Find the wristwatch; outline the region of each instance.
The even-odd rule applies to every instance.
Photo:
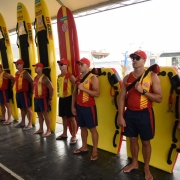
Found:
[[[148,90],[143,89],[142,95],[144,95],[147,91]]]

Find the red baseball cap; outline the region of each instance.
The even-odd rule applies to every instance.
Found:
[[[90,66],[90,60],[86,59],[88,58],[83,57],[83,58],[75,62],[77,63],[88,64],[86,65]]]
[[[21,59],[18,60],[12,63],[19,64],[23,64],[24,66],[24,61]]]
[[[62,59],[56,62],[59,64],[69,65],[70,64],[68,60],[63,58],[64,59]]]
[[[147,58],[147,56],[145,52],[140,50],[136,51],[134,53],[130,54],[131,59],[134,55],[136,55],[146,60]]]
[[[31,66],[35,67],[39,67],[44,68],[44,65],[43,64],[39,62],[40,63],[38,63],[34,65]]]

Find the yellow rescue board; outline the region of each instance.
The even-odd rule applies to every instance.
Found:
[[[43,53],[47,53],[48,58],[48,62],[41,56],[43,56],[40,52],[39,47],[40,49],[40,41],[39,43],[37,39],[38,47],[38,61],[44,64],[45,68],[45,70],[49,70],[50,71],[49,75],[54,88],[54,94],[52,100],[51,110],[49,113],[51,121],[51,123],[50,127],[52,132],[54,132],[56,127],[57,109],[57,68],[56,70],[57,63],[55,54],[54,41],[53,33],[52,29],[51,16],[50,16],[48,8],[44,0],[35,0],[35,15],[36,21],[35,25],[36,27],[36,37],[40,39],[39,34],[44,31],[46,32],[45,34],[47,35],[45,39],[42,39],[46,42],[43,44],[47,43],[47,52],[43,52]],[[48,66],[45,65],[48,64]]]
[[[1,13],[0,14],[0,24],[1,28],[0,35],[0,39],[1,41],[3,37],[4,38],[4,42],[7,49],[6,49],[8,64],[9,68],[5,68],[3,67],[4,70],[9,70],[11,75],[14,76],[15,76],[15,67],[13,63],[14,59],[11,45],[9,36],[8,29],[5,22],[3,17]],[[10,103],[12,111],[12,115],[15,120],[18,120],[19,118],[19,111],[16,105],[15,88],[14,86],[13,91],[13,97],[10,101]],[[1,64],[3,64],[2,61],[2,57],[0,52],[0,60]]]
[[[98,77],[100,84],[100,96],[97,98],[95,98],[96,102],[97,109],[98,123],[97,130],[99,134],[99,137],[98,148],[102,149],[115,154],[119,153],[121,147],[122,139],[121,130],[117,124],[118,107],[117,106],[119,97],[120,87],[120,78],[115,69],[111,68],[101,68]],[[92,141],[91,136],[89,131],[88,141],[87,141],[89,145],[92,145]]]
[[[30,73],[32,77],[35,77],[35,72],[33,67],[31,66],[36,63],[36,57],[34,41],[33,36],[32,27],[30,17],[28,12],[24,4],[19,2],[17,5],[17,31],[18,35],[19,53],[20,58],[24,60],[25,61],[25,66],[24,64],[26,70]],[[21,46],[20,40],[20,36],[26,36],[27,34],[28,50],[28,55],[27,59],[24,59],[21,52],[24,47],[23,44]],[[32,108],[33,112],[32,123],[34,126],[36,123],[36,116],[37,116],[35,112],[34,111],[34,101],[32,101]],[[28,64],[27,66],[26,63]],[[33,96],[32,99],[34,98]],[[26,62],[28,61],[28,63]]]
[[[180,131],[177,130],[177,125],[178,121],[177,116],[177,103],[176,105],[177,96],[176,91],[171,91],[172,84],[170,81],[171,78],[173,83],[174,81],[175,83],[175,87],[179,78],[178,75],[177,70],[172,67],[160,67],[160,74],[159,76],[162,88],[163,98],[161,103],[153,103],[153,106],[155,118],[155,136],[153,140],[151,140],[152,151],[150,165],[157,168],[171,173],[172,172],[175,165],[176,161],[178,155],[177,150],[180,144]],[[139,140],[140,149],[138,159],[139,161],[144,162],[141,149],[142,149],[141,143]],[[131,157],[130,149],[130,145],[129,138],[127,138],[127,153],[128,157]],[[169,98],[171,93],[173,98]],[[173,99],[172,104],[170,100],[168,99]]]

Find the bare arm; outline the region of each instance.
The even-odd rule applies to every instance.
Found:
[[[72,93],[75,85],[75,80],[76,80],[74,76],[72,75],[71,74],[70,78],[69,78],[72,85]]]
[[[31,92],[33,95],[34,92],[33,79],[31,75],[26,71],[23,73],[24,78],[31,84]]]
[[[154,102],[160,103],[162,100],[162,91],[160,82],[159,78],[156,74],[152,72],[151,74],[152,82],[152,91],[154,92],[147,92],[143,95],[145,96],[149,99]],[[135,86],[138,92],[139,91],[141,94],[143,90],[143,89],[140,83],[138,81]]]
[[[76,98],[77,90],[77,86],[74,86],[73,92],[72,95],[72,103],[71,110],[73,115],[76,115],[76,110],[75,106]]]
[[[13,87],[15,82],[15,78],[10,74],[5,72],[3,76],[6,78],[11,80],[11,87]]]
[[[79,89],[85,92],[91,96],[94,97],[99,97],[100,92],[99,88],[100,90],[99,85],[99,81],[97,77],[96,76],[92,76],[91,78],[92,90],[91,90],[84,88],[83,83],[80,83],[78,87]]]
[[[47,76],[44,76],[42,82],[43,80],[43,82],[49,90],[49,101],[52,101],[53,93],[54,93],[54,89],[51,82]]]
[[[123,80],[123,83],[121,89],[119,100],[118,104],[118,108],[119,116],[123,116],[124,109],[125,105],[126,91],[126,84],[125,86],[128,76],[125,76]]]
[[[126,125],[123,115],[124,113],[125,104],[126,94],[127,93],[126,90],[126,83],[128,76],[128,75],[124,77],[123,83],[121,89],[120,96],[118,104],[118,125],[125,127]]]

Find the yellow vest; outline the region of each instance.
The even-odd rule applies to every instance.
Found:
[[[57,81],[59,96],[62,98],[67,97],[71,95],[72,95],[72,83],[71,83],[69,78],[71,75],[72,74],[68,73],[64,76],[60,76],[59,74]]]

